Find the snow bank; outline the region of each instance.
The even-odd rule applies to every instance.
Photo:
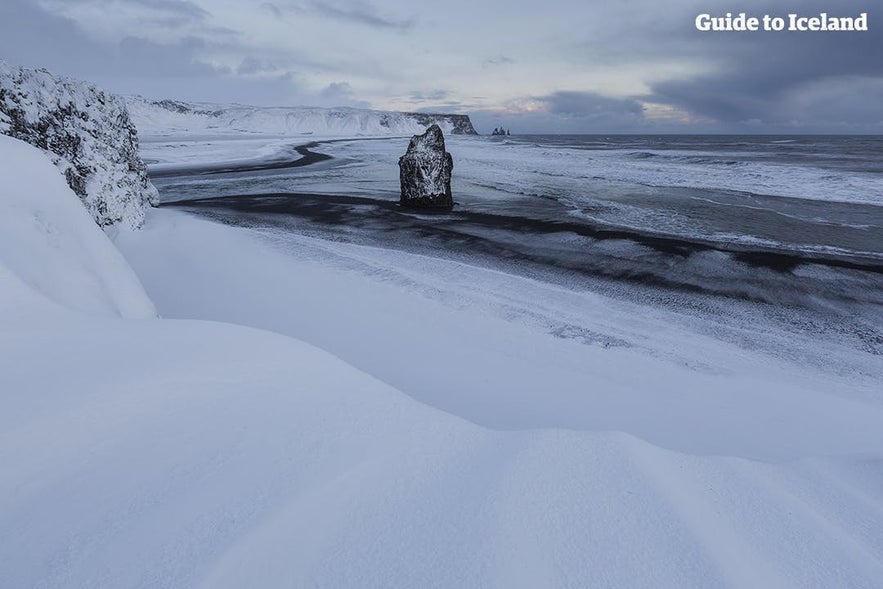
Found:
[[[242,105],[194,104],[168,100],[151,101],[138,97],[127,97],[129,111],[142,135],[179,137],[209,135],[313,135],[325,137],[386,136],[408,136],[422,132],[432,123],[438,124],[446,134],[476,134],[468,115],[412,113],[368,110],[352,108],[286,107],[257,107]]]
[[[15,541],[0,543],[3,582],[10,587],[165,587],[184,588],[297,587],[876,587],[883,571],[880,453],[773,463],[668,451],[621,433],[559,430],[493,431],[421,405],[321,351],[291,338],[231,325],[187,320],[125,321],[68,314],[43,324],[0,314],[0,530]],[[302,287],[341,297],[315,274]],[[344,323],[325,326],[342,340],[354,328]],[[102,358],[100,376],[83,358]],[[252,284],[255,290],[274,289],[275,284]]]
[[[47,156],[35,148],[19,140],[0,135],[0,270],[5,286],[0,293],[0,312],[9,312],[9,306],[21,306],[24,285],[48,299],[71,309],[92,314],[109,314],[127,317],[154,317],[155,312],[137,277],[101,229],[97,227]]]
[[[9,542],[0,542],[4,586],[15,587],[331,587],[875,587],[883,574],[881,448],[847,435],[839,448],[853,453],[834,457],[807,456],[796,462],[769,462],[669,451],[620,432],[555,430],[495,431],[420,404],[323,351],[290,337],[227,324],[188,320],[135,321],[76,313],[57,306],[51,314],[31,295],[28,314],[0,306],[0,527]],[[356,308],[323,325],[330,338],[362,345],[370,338],[376,356],[398,353],[384,345],[422,327],[412,319],[424,315],[469,353],[490,342],[504,366],[517,367],[527,359],[511,343],[528,331],[441,305],[410,276],[388,273],[366,280],[363,271],[379,252],[334,250],[316,265],[307,260],[315,251],[274,252],[248,232],[194,220],[179,212],[152,211],[145,231],[119,233],[129,252],[151,272],[177,261],[155,277],[162,292],[186,276],[186,288],[214,276],[188,299],[217,310],[244,293],[238,308],[247,319],[249,304],[276,300],[265,316],[287,307],[276,326],[286,329],[328,309]],[[18,220],[0,227],[0,282],[11,285],[19,274],[6,272],[9,251],[34,251],[37,264],[88,246],[65,242],[61,250],[38,244],[57,232],[9,233],[14,224],[33,223],[34,215],[17,213],[4,192],[2,216]],[[370,323],[350,323],[366,302],[380,306],[389,294],[401,318],[372,333]],[[526,401],[537,407],[550,402],[546,390],[527,399],[515,393],[491,409],[504,416]],[[38,156],[32,148],[3,139],[3,151],[19,164]],[[550,360],[548,343],[536,336],[526,343],[539,362]],[[475,274],[458,269],[462,277],[445,276],[469,298]],[[476,406],[492,401],[479,390],[449,392]],[[289,280],[271,271],[289,268],[292,255],[306,273]],[[81,225],[101,235],[66,190]],[[630,407],[659,421],[658,404]],[[697,448],[715,433],[688,432]],[[46,160],[38,177],[61,179]],[[365,288],[354,298],[352,288],[355,268]],[[443,377],[456,358],[423,378]],[[604,394],[597,386],[584,388],[585,397]],[[480,337],[486,328],[503,328],[490,339]],[[328,264],[335,256],[349,272]],[[305,303],[324,297],[320,310]],[[250,264],[257,273],[238,274]]]
[[[756,334],[758,345],[737,345],[712,336],[707,328],[663,308],[605,297],[579,288],[570,289],[478,266],[415,254],[316,238],[284,230],[254,230],[217,224],[173,210],[157,210],[142,231],[122,234],[117,242],[163,316],[224,321],[275,331],[314,344],[424,403],[493,429],[556,428],[623,431],[664,447],[694,454],[718,454],[765,460],[795,459],[817,455],[883,451],[883,399],[875,392],[883,375],[883,358],[818,338],[803,342],[797,333]],[[767,339],[787,338],[830,359],[835,369],[790,361],[762,352]],[[850,376],[838,372],[846,366],[854,371]]]
[[[43,150],[63,173],[70,187],[80,198],[95,221],[101,226],[121,223],[128,227],[139,227],[143,222],[145,208],[158,204],[158,194],[148,178],[147,170],[138,153],[137,134],[122,100],[83,82],[54,76],[45,70],[34,70],[13,67],[0,60],[0,133],[23,140]]]
[[[883,576],[883,442],[880,398],[855,381],[787,364],[683,330],[658,316],[617,306],[599,297],[467,265],[300,236],[266,234],[209,223],[175,211],[152,211],[143,232],[120,232],[117,239],[163,309],[183,317],[213,317],[306,336],[331,348],[450,412],[433,409],[303,340],[242,326],[188,319],[131,321],[151,310],[137,280],[43,154],[20,141],[0,136],[0,531],[0,565],[3,587],[415,587],[876,587]],[[452,412],[502,428],[525,427],[524,431],[502,431],[468,422]],[[596,331],[577,330],[580,317]]]

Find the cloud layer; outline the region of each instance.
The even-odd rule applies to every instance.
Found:
[[[354,105],[409,110],[445,109],[471,113],[481,129],[501,125],[520,132],[616,133],[620,132],[883,132],[883,40],[877,18],[883,19],[883,10],[859,0],[842,0],[834,4],[818,0],[742,0],[738,9],[751,15],[828,12],[845,17],[867,12],[871,31],[860,33],[702,33],[693,26],[695,15],[714,7],[696,0],[636,0],[616,5],[598,0],[541,4],[524,0],[448,1],[443,6],[391,0],[279,0],[235,3],[222,0],[5,0],[0,8],[0,56],[8,61],[92,80],[114,91],[192,100],[262,104]]]

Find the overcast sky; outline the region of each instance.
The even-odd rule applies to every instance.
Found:
[[[0,0],[0,57],[12,63],[86,79],[112,91],[159,98],[266,105],[361,106],[382,109],[469,113],[482,132],[502,123],[516,132],[570,132],[575,133],[654,132],[883,132],[883,9],[874,8],[881,0],[619,0],[447,0],[443,2],[377,0]],[[694,19],[701,12],[719,14],[727,10],[751,15],[826,12],[843,17],[868,12],[869,33],[703,33],[695,30]]]

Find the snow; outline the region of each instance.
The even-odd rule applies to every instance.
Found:
[[[25,285],[48,299],[73,310],[99,315],[115,315],[125,317],[152,317],[155,312],[138,279],[105,234],[99,229],[47,156],[35,148],[21,141],[0,135],[0,227],[0,268],[6,287],[0,290],[0,304],[7,313]]]
[[[142,156],[153,171],[163,171],[209,163],[226,165],[254,161],[270,156],[291,158],[291,145],[320,141],[358,137],[407,137],[424,132],[431,123],[438,124],[446,135],[475,132],[467,115],[412,113],[370,110],[344,107],[330,108],[308,107],[261,107],[233,104],[188,103],[173,101],[151,101],[135,95],[125,98],[131,118],[138,128]]]
[[[225,166],[248,163],[263,163],[269,160],[294,160],[300,158],[292,149],[292,138],[287,136],[262,136],[258,138],[247,136],[210,136],[170,137],[142,137],[140,143],[140,152],[151,173],[172,171],[197,167],[206,165]],[[314,139],[305,137],[302,143],[308,143]]]
[[[359,586],[363,587],[538,586],[707,587],[712,586],[874,587],[881,573],[880,453],[769,463],[722,456],[701,456],[665,450],[623,433],[551,429],[503,432],[480,427],[413,401],[317,349],[285,336],[220,323],[180,320],[129,321],[67,313],[43,323],[3,314],[0,335],[0,404],[0,528],[16,541],[0,544],[5,583],[12,587],[126,587]],[[194,230],[182,214],[164,220],[162,210],[147,223]],[[100,380],[84,357],[104,358]],[[234,247],[251,239],[232,235]]]
[[[324,240],[285,231],[230,228],[171,210],[159,210],[142,231],[121,236],[117,242],[164,316],[225,321],[274,331],[310,342],[423,402],[493,429],[556,428],[623,431],[669,448],[695,454],[722,454],[766,460],[795,459],[812,455],[883,451],[883,401],[874,392],[883,374],[883,361],[869,354],[856,358],[856,349],[820,339],[794,342],[854,371],[852,378],[825,366],[792,361],[749,349],[762,347],[763,334],[753,334],[757,343],[739,346],[703,332],[702,326],[671,311],[550,284],[468,264],[392,250]],[[770,339],[807,337],[798,334],[772,333]]]
[[[446,134],[475,132],[467,115],[434,114],[381,111],[343,107],[331,108],[309,107],[259,107],[235,104],[188,103],[169,101],[150,101],[140,97],[126,97],[129,111],[141,134],[149,136],[169,136],[182,137],[208,134],[233,136],[250,135],[275,135],[298,136],[315,134],[325,136],[353,137],[358,136],[407,136],[422,132],[432,123],[438,124]]]
[[[80,198],[95,222],[102,226],[119,225],[129,228],[138,228],[143,221],[145,209],[158,204],[158,193],[148,179],[146,167],[139,156],[137,134],[122,100],[81,81],[53,76],[49,71],[13,67],[0,59],[0,133],[23,140],[43,150],[65,175],[69,185]]]
[[[222,226],[172,210],[149,210],[144,229],[114,237],[165,319],[146,318],[146,300],[130,269],[90,219],[47,158],[22,142],[0,137],[0,509],[2,585],[12,587],[600,587],[876,587],[883,576],[883,402],[879,397],[880,359],[816,341],[836,361],[863,362],[862,371],[848,376],[723,342],[666,312],[465,264],[297,235]]]

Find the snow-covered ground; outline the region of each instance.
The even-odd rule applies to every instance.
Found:
[[[125,317],[151,317],[156,313],[132,270],[104,233],[97,226],[48,157],[22,141],[0,134],[0,271],[3,275],[0,304],[11,305],[21,297],[24,288],[34,294],[34,298],[45,299],[77,311],[95,315],[110,314]]]
[[[275,159],[297,159],[297,154],[292,151],[292,138],[288,136],[238,137],[233,138],[221,136],[161,137],[145,135],[140,138],[140,151],[144,160],[152,173],[164,172],[201,166],[209,164],[222,166]],[[313,140],[310,138],[304,138],[305,143]]]
[[[10,587],[750,587],[878,587],[883,573],[883,406],[878,387],[883,369],[878,355],[850,360],[862,368],[851,374],[717,340],[670,312],[467,264],[272,230],[228,227],[172,210],[150,211],[142,232],[120,231],[115,240],[163,319],[155,319],[139,283],[88,216],[53,208],[78,203],[47,159],[31,147],[0,141],[0,207],[8,221],[0,235],[0,583]],[[826,339],[817,343],[833,359],[853,353]],[[12,169],[34,169],[12,185]],[[126,301],[140,301],[131,314],[118,311]]]
[[[226,165],[276,157],[290,158],[292,139],[302,143],[352,137],[406,137],[423,132],[429,121],[436,122],[447,135],[457,131],[475,132],[465,115],[435,115],[367,110],[354,108],[276,107],[149,101],[140,97],[126,97],[128,109],[138,128],[142,156],[154,172],[201,165],[209,163]]]
[[[745,332],[740,347],[703,332],[703,321],[650,305],[607,298],[578,288],[571,289],[473,265],[399,251],[326,240],[280,230],[231,228],[172,210],[158,210],[143,231],[123,234],[116,240],[164,317],[226,321],[274,331],[306,340],[428,404],[494,429],[555,428],[625,431],[666,447],[697,454],[723,454],[771,460],[825,454],[883,450],[883,400],[876,391],[883,373],[883,359],[869,354],[855,359],[855,349],[806,334]],[[774,346],[784,338],[803,339],[790,345],[811,349],[833,361],[825,367],[752,350]],[[836,366],[851,366],[853,374],[838,373]]]

